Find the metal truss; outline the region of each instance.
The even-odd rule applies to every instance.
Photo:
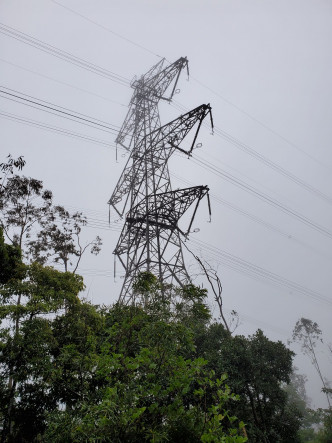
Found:
[[[114,252],[125,269],[124,283],[118,300],[125,304],[138,302],[137,296],[132,290],[133,281],[139,272],[149,271],[156,275],[161,281],[171,283],[175,281],[180,285],[190,282],[184,263],[181,241],[190,231],[199,203],[204,196],[208,196],[208,187],[202,186],[172,191],[168,167],[168,160],[175,151],[180,151],[190,156],[194,147],[203,120],[209,115],[213,126],[211,107],[204,104],[160,127],[158,104],[160,100],[172,101],[182,68],[188,68],[187,58],[181,58],[174,63],[164,68],[164,60],[162,60],[139,79],[132,82],[134,93],[130,103],[129,110],[118,136],[116,142],[130,152],[130,156],[111,197],[108,203],[122,218],[129,205],[129,210],[126,215],[125,224]],[[180,219],[190,208],[193,210],[187,230],[180,229],[179,224]],[[181,142],[191,137],[189,147],[184,149]],[[170,94],[166,95],[168,88],[172,88]]]

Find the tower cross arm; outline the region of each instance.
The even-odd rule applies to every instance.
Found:
[[[146,157],[151,158],[153,162],[153,169],[155,173],[165,165],[175,150],[178,150],[190,156],[195,145],[199,131],[203,121],[207,116],[212,114],[211,106],[208,104],[203,104],[154,131],[147,135],[144,139],[140,140],[132,151],[125,167],[120,177],[111,197],[108,202],[117,212],[121,216],[123,216],[129,192],[138,194],[141,187],[144,183],[150,170],[145,171],[144,162]],[[194,128],[196,128],[189,150],[185,150],[180,147],[181,143]],[[120,203],[126,195],[127,197],[121,209],[119,209]]]
[[[129,110],[115,141],[127,150],[131,150],[132,138],[140,124],[138,116],[141,107],[144,107],[144,102],[150,102],[150,113],[152,113],[152,108],[157,108],[160,99],[171,101],[176,89],[177,84],[182,70],[186,67],[188,68],[188,61],[186,57],[182,57],[162,70],[165,60],[164,58],[139,79],[132,82],[132,87],[135,89],[129,106]],[[173,85],[170,93],[168,97],[164,97],[165,91],[172,85]]]

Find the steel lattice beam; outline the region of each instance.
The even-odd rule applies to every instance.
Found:
[[[176,149],[190,155],[194,147],[200,127],[205,117],[209,114],[211,115],[211,107],[208,105],[201,105],[167,124],[155,130],[142,139],[138,141],[132,151],[122,174],[108,203],[122,216],[126,208],[127,200],[125,199],[124,204],[120,207],[123,198],[131,193],[133,202],[140,199],[140,194],[144,196],[144,186],[148,180],[153,180],[156,184],[155,192],[168,191],[170,187],[169,175],[164,173],[168,160]],[[189,150],[182,149],[180,145],[189,133],[196,128],[196,130]],[[149,167],[145,169],[145,163],[148,158],[149,162]]]

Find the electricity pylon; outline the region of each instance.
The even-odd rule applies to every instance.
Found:
[[[132,292],[132,285],[138,272],[148,271],[154,274],[163,282],[176,282],[182,286],[190,281],[184,262],[181,244],[182,236],[186,236],[190,231],[200,200],[207,195],[210,210],[210,205],[207,185],[172,191],[168,166],[168,160],[175,151],[180,151],[190,156],[195,145],[199,130],[205,117],[209,114],[213,125],[210,105],[202,105],[160,127],[158,104],[160,100],[172,101],[181,71],[189,66],[186,58],[181,58],[172,64],[164,68],[164,59],[151,68],[146,74],[130,83],[135,91],[130,102],[128,113],[115,142],[130,152],[129,158],[112,195],[108,202],[122,218],[129,205],[125,220],[125,224],[114,252],[125,269],[124,281],[118,302],[125,304],[136,302],[138,297]],[[179,220],[190,207],[194,207],[188,229],[184,231],[179,228]],[[194,134],[189,149],[182,148],[181,143],[190,134]],[[170,95],[166,95],[167,89],[171,89]]]

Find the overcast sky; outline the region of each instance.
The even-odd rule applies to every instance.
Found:
[[[332,230],[332,157],[331,152],[332,130],[332,56],[332,2],[325,0],[242,0],[121,0],[0,0],[0,48],[1,90],[9,92],[7,88],[101,120],[115,128],[121,127],[132,92],[129,83],[135,75],[140,76],[163,57],[172,62],[185,55],[189,58],[190,78],[183,71],[174,104],[159,107],[163,124],[202,103],[211,103],[216,131],[202,127],[199,139],[203,146],[196,150],[192,159],[176,156],[170,161],[173,188],[208,184],[212,197],[212,223],[208,222],[207,204],[202,203],[194,227],[201,230],[192,234],[187,244],[217,269],[222,282],[225,308],[239,312],[242,321],[237,333],[252,334],[259,326],[271,339],[287,341],[297,320],[304,317],[317,321],[323,331],[325,342],[332,342],[331,296]],[[106,132],[7,99],[2,92],[0,99],[1,162],[9,152],[14,156],[23,155],[28,163],[23,173],[43,180],[46,188],[53,190],[57,202],[73,210],[82,209],[90,220],[90,229],[85,230],[87,239],[99,234],[104,240],[103,252],[97,257],[85,257],[79,271],[85,278],[88,296],[94,303],[110,303],[117,299],[122,282],[120,264],[114,281],[112,252],[117,242],[122,222],[112,213],[109,228],[107,204],[127,159],[119,151],[117,163],[114,146],[116,131]],[[308,389],[317,406],[326,406],[324,397],[317,395],[321,385],[304,358],[296,357],[296,364],[311,377]],[[90,63],[89,70],[58,57],[64,52],[45,52],[45,43]],[[324,364],[325,375],[330,377],[331,357],[321,348],[319,356]],[[197,272],[191,256],[187,256],[188,271]],[[98,75],[101,68],[108,72]]]

